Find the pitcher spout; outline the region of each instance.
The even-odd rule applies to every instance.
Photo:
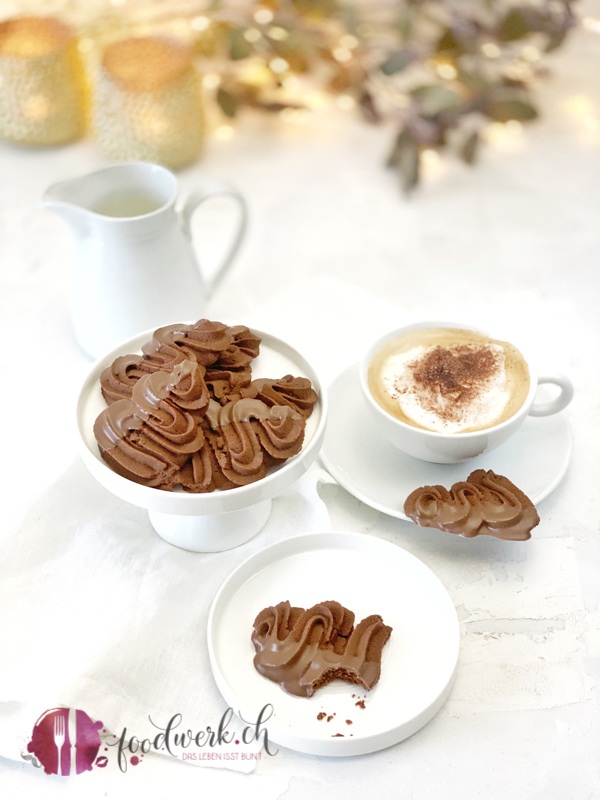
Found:
[[[42,206],[55,213],[63,219],[76,235],[81,235],[87,233],[90,227],[91,209],[86,206],[81,180],[75,179],[74,180],[58,182],[48,187],[42,198]]]

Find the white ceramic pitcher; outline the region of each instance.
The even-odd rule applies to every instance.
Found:
[[[52,184],[44,194],[43,205],[60,215],[71,228],[76,240],[76,258],[73,273],[71,305],[71,318],[75,336],[81,348],[92,358],[98,358],[138,332],[166,324],[197,320],[204,316],[207,301],[227,272],[240,245],[245,231],[247,211],[243,196],[229,185],[213,182],[193,192],[180,208],[176,208],[178,185],[174,174],[160,165],[138,162],[113,165],[85,176]],[[192,240],[191,222],[194,212],[207,199],[224,195],[232,198],[239,212],[231,241],[224,257],[209,280],[202,273]]]

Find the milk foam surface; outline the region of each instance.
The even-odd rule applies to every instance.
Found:
[[[470,386],[472,397],[466,398],[457,392],[442,391],[435,383],[425,386],[415,378],[415,372],[425,357],[435,349],[431,346],[415,346],[404,352],[390,355],[381,365],[381,376],[384,388],[390,399],[413,425],[437,432],[453,433],[491,426],[500,418],[511,397],[507,387],[507,379],[503,347],[495,344],[486,344],[485,348],[494,356],[494,370],[484,378],[475,378]]]

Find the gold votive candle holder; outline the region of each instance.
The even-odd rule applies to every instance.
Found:
[[[58,20],[50,17],[22,16],[0,22],[0,137],[15,143],[44,146],[62,144],[77,139],[85,132],[87,99],[84,69],[79,53],[77,40],[70,27]]]
[[[193,63],[192,51],[186,46],[167,38],[157,37],[132,37],[109,44],[103,51],[96,81],[93,114],[96,140],[105,155],[114,160],[133,160],[150,161],[175,169],[185,166],[197,158],[203,145],[204,119],[200,80]]]

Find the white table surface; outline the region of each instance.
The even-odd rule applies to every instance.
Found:
[[[15,757],[0,759],[0,787],[4,796],[79,796],[94,797],[200,797],[212,794],[286,800],[361,797],[583,800],[600,797],[600,568],[599,415],[600,313],[600,35],[582,29],[549,61],[554,74],[538,91],[542,119],[519,132],[495,132],[474,169],[449,157],[428,168],[421,189],[409,200],[401,195],[396,177],[383,167],[391,131],[365,125],[350,112],[324,110],[305,120],[290,122],[245,116],[230,140],[209,139],[203,159],[178,175],[183,193],[208,176],[233,181],[249,199],[251,222],[248,237],[233,270],[208,309],[210,318],[259,322],[263,306],[275,320],[274,296],[289,296],[294,286],[315,288],[314,306],[280,308],[280,332],[301,340],[303,325],[322,326],[323,350],[311,353],[331,381],[370,335],[361,312],[362,293],[398,310],[399,325],[406,318],[464,318],[491,327],[509,324],[519,340],[527,342],[543,365],[570,374],[577,391],[567,412],[573,435],[573,459],[563,483],[540,506],[541,523],[529,543],[467,542],[450,537],[424,536],[416,527],[368,508],[333,483],[323,491],[334,529],[382,536],[414,553],[436,572],[457,605],[462,637],[458,679],[443,710],[415,736],[381,753],[349,759],[308,757],[285,750],[272,758],[262,758],[251,775],[199,767],[157,757],[138,771],[103,775],[100,770],[73,780],[51,778]],[[90,140],[52,151],[23,149],[0,144],[0,348],[3,488],[2,548],[19,548],[15,531],[31,503],[65,471],[76,455],[71,407],[89,363],[71,338],[66,297],[72,253],[70,235],[63,222],[39,207],[44,188],[59,178],[84,173],[106,164]],[[333,290],[343,280],[346,325],[334,325],[317,291]],[[65,404],[49,389],[59,375]],[[42,405],[48,424],[34,429]],[[10,645],[0,634],[0,652]]]

